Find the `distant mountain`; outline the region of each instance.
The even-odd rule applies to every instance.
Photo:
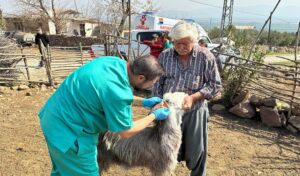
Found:
[[[220,26],[220,23],[222,15],[222,8],[206,7],[200,7],[199,9],[195,10],[186,11],[182,10],[168,10],[160,11],[157,15],[173,18],[185,19],[186,18],[193,19],[203,25],[207,29],[209,29],[216,26]],[[233,24],[240,25],[255,25],[259,30],[269,16],[271,11],[273,10],[274,6],[265,5],[267,6],[260,6],[234,7],[233,12]],[[280,4],[273,15],[272,24],[274,30],[293,32],[297,30],[298,23],[300,22],[300,7],[295,6],[291,6],[281,7],[280,8]]]

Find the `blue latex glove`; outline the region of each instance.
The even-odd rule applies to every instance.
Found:
[[[157,104],[162,102],[162,99],[158,97],[153,97],[149,98],[146,98],[142,100],[142,106],[144,107],[151,108]]]
[[[151,112],[151,113],[155,115],[156,120],[163,120],[167,119],[170,113],[170,110],[167,108],[160,108],[156,110]]]

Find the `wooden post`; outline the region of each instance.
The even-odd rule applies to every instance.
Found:
[[[82,66],[83,64],[83,56],[82,45],[80,41],[79,43],[80,50],[81,62]]]
[[[47,46],[47,53],[49,54],[50,60],[50,64],[52,62],[51,49],[50,45],[48,43]]]
[[[140,35],[138,35],[138,44],[137,53],[137,57],[140,57]]]
[[[278,6],[281,0],[278,0],[278,1],[274,8],[271,12],[269,17],[268,18],[265,22],[258,35],[256,38],[255,42],[253,43],[250,49],[250,51],[247,58],[249,61],[251,58],[251,56],[255,46],[256,46],[257,43],[260,38],[261,35],[266,25],[269,21],[271,19],[272,15]]]
[[[295,95],[297,87],[298,70],[299,62],[298,64],[297,60],[298,62],[297,57],[298,59],[297,54],[298,46],[299,42],[300,32],[300,22],[298,25],[298,29],[296,33],[295,42],[295,48],[294,52],[295,60],[295,77],[293,89],[292,98],[290,104],[290,109],[288,115],[288,119],[289,119],[291,115],[291,111],[293,104],[293,100],[295,99]]]
[[[107,57],[108,53],[108,44],[107,40],[108,40],[107,34],[105,34],[104,39],[104,45],[105,53],[104,53]]]
[[[45,48],[42,44],[41,51],[42,49],[42,55],[45,60],[45,65],[46,71],[48,78],[48,79],[50,86],[51,86],[55,87],[52,77],[51,70],[50,59],[51,59],[48,51],[46,56],[45,49]],[[49,49],[50,48],[46,49],[49,50]]]
[[[21,45],[21,52],[25,67],[27,75],[27,78],[29,82],[31,80],[28,66],[27,62],[27,58],[26,58],[24,54],[23,56],[23,48]]]
[[[268,40],[269,50],[270,52],[272,48],[272,44],[270,40],[271,32],[272,16],[272,11],[270,15],[269,25],[268,36]]]
[[[127,4],[127,8],[129,12],[128,21],[129,19],[129,26],[128,24],[129,29],[129,33],[128,40],[129,38],[128,49],[128,61],[131,61],[131,37],[132,39],[131,32],[131,2],[132,1],[128,0]]]

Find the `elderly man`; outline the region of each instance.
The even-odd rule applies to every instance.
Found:
[[[206,174],[207,142],[208,141],[207,130],[207,122],[209,114],[206,99],[209,99],[219,91],[221,87],[221,82],[214,56],[207,48],[201,47],[197,44],[197,29],[192,23],[180,22],[171,29],[170,35],[174,41],[174,47],[163,51],[159,57],[159,61],[164,69],[165,73],[153,87],[153,95],[161,97],[165,92],[184,92],[188,94],[184,101],[183,106],[186,111],[183,117],[182,128],[182,144],[179,152],[178,161],[186,161],[187,166],[191,171],[191,176],[198,176]]]
[[[136,121],[132,123],[132,110],[133,96],[131,86],[143,89],[150,87],[159,79],[163,72],[161,66],[153,56],[147,56],[139,58],[128,64],[119,58],[108,56],[96,59],[78,69],[65,79],[64,81],[56,91],[49,99],[40,111],[39,115],[41,127],[46,140],[53,167],[50,175],[77,176],[99,176],[99,171],[97,161],[97,152],[96,148],[98,137],[98,133],[108,130],[115,132],[122,137],[129,137],[134,135],[146,127],[154,120],[162,120],[167,118],[170,110],[166,108],[161,108],[154,111],[144,118]],[[154,97],[142,100],[142,106],[150,108],[162,101],[159,97]]]

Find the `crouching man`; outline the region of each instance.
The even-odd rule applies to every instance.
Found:
[[[109,130],[117,133],[122,137],[130,137],[136,134],[146,127],[154,120],[162,120],[167,118],[170,110],[166,108],[161,108],[154,111],[149,115],[142,119],[132,122],[132,108],[133,98],[132,87],[142,89],[146,89],[152,86],[160,77],[163,73],[161,66],[153,56],[147,56],[139,58],[128,64],[123,60],[116,57],[106,56],[94,60],[78,69],[65,79],[64,81],[56,91],[48,100],[42,108],[39,113],[41,127],[45,137],[53,167],[50,175],[77,176],[88,176],[99,175],[99,170],[97,162],[97,153],[98,133]],[[151,108],[162,100],[157,97],[142,100],[144,107]]]
[[[208,142],[207,127],[207,121],[209,114],[206,99],[208,99],[217,93],[221,87],[221,82],[214,55],[206,48],[198,46],[197,41],[198,34],[197,29],[193,24],[184,22],[179,22],[171,30],[170,35],[173,39],[174,43],[174,47],[166,50],[161,53],[158,59],[164,69],[165,73],[155,85],[153,91],[153,95],[162,97],[163,94],[169,92],[184,92],[188,94],[184,101],[183,107],[186,111],[182,119],[182,143],[179,152],[178,161],[186,161],[187,166],[191,172],[191,176],[201,176],[205,175],[206,171],[207,146]]]

